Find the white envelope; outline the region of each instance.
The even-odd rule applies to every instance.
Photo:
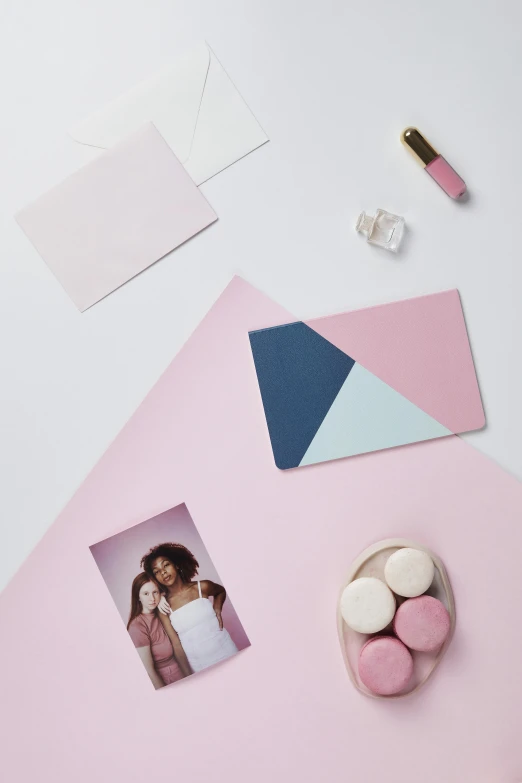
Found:
[[[268,138],[208,45],[202,42],[185,54],[174,64],[150,79],[139,84],[76,127],[70,134],[77,142],[105,149],[109,148],[148,122],[152,121],[198,186],[266,142]]]

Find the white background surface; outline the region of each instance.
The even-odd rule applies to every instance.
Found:
[[[26,0],[0,0],[0,80],[2,103],[0,130],[0,549],[2,553],[0,588],[7,582],[88,473],[235,272],[239,274],[302,318],[458,287],[461,293],[488,421],[486,429],[464,438],[518,477],[522,477],[522,393],[520,220],[522,55],[520,48],[522,5],[513,0],[440,0],[436,3],[338,0]],[[202,38],[207,39],[272,141],[201,187],[220,218],[219,222],[85,313],[80,315],[14,221],[13,213],[98,154],[73,142],[65,132],[92,111],[174,58],[176,53]],[[468,204],[452,203],[399,145],[400,130],[415,123],[467,181],[472,196]],[[352,229],[359,211],[380,207],[405,216],[409,230],[399,257],[371,247]]]

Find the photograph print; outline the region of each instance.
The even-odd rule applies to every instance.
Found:
[[[186,506],[182,504],[91,546],[91,552],[127,630],[129,636],[154,687],[158,689],[226,660],[251,644],[246,634]]]

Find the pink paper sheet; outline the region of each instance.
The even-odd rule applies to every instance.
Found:
[[[5,780],[29,783],[147,782],[155,779],[237,783],[293,782],[416,783],[512,783],[522,778],[522,679],[520,675],[522,576],[522,488],[518,482],[456,436],[283,473],[274,466],[247,335],[247,331],[292,320],[291,314],[236,277],[0,597],[1,645],[2,765]],[[151,689],[88,548],[90,544],[181,502],[186,502],[227,586],[253,646],[219,667],[157,692]],[[370,543],[392,535],[416,539],[436,551],[447,565],[455,593],[458,617],[455,638],[435,676],[416,696],[397,702],[376,701],[362,696],[350,684],[338,645],[336,623],[337,594],[353,558]]]
[[[216,214],[151,122],[49,191],[16,215],[17,221],[76,305],[82,312],[216,220]]]

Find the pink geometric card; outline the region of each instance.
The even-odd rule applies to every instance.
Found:
[[[444,292],[307,321],[301,321],[250,332],[250,341],[276,465],[281,469],[288,469],[438,438],[481,428],[484,424],[484,414],[458,290]]]
[[[147,123],[138,131],[66,179],[16,215],[16,220],[79,309],[85,310],[216,220],[216,214],[152,123]]]

